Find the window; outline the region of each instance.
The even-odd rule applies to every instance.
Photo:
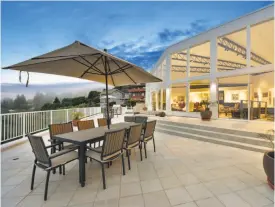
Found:
[[[243,29],[221,37],[218,37],[217,42],[218,47],[217,48],[217,70],[221,72],[226,71],[241,69],[247,67],[246,56],[246,46],[247,48],[246,39],[247,32],[246,34],[246,28]]]
[[[242,76],[228,77],[224,78],[220,78],[218,81],[219,86],[218,87],[218,96],[219,108],[218,106],[219,114],[219,118],[245,119],[248,119],[248,75],[244,75]]]
[[[210,85],[209,80],[196,80],[198,81],[193,81],[190,83],[189,102],[189,112],[197,112],[204,111],[205,109],[205,105],[202,105],[202,101],[208,101],[210,100],[209,83]]]
[[[200,45],[190,48],[190,77],[206,75],[210,73],[210,42],[207,42]]]
[[[186,102],[187,88],[185,83],[182,83],[178,84],[172,84],[171,91],[171,110],[174,111],[179,111],[186,112]]]
[[[187,77],[187,50],[185,50],[183,51],[178,53],[172,54],[171,59],[171,80],[175,80],[182,79]]]

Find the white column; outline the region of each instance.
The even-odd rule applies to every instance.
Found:
[[[190,77],[190,48],[188,48],[187,51],[187,60],[186,65],[187,63],[186,68],[186,74],[187,76],[185,77]]]
[[[160,97],[160,102],[161,106],[160,104],[160,110],[163,110],[163,89],[160,89],[160,94],[161,92]]]
[[[66,119],[68,123],[69,121],[69,116],[68,109],[66,109]]]
[[[210,102],[214,103],[210,106],[210,110],[212,111],[212,119],[217,119],[218,117],[218,111],[217,94],[218,88],[217,88],[218,86],[217,81],[216,79],[212,79],[210,83]]]
[[[211,39],[210,46],[210,75],[211,75],[217,72],[217,39],[216,37],[213,39]]]
[[[189,112],[189,96],[190,88],[190,84],[191,83],[187,82],[186,87],[186,112]]]
[[[169,53],[166,57],[166,71],[165,80],[166,96],[166,111],[169,112],[171,111],[171,87],[170,89],[171,85],[171,72],[170,74],[171,66],[171,56]]]
[[[166,111],[170,112],[171,110],[171,90],[169,85],[166,89]]]
[[[51,109],[50,114],[50,124],[53,124],[53,111]]]
[[[251,29],[249,24],[246,29],[246,61],[247,67],[250,67],[251,65]]]
[[[246,61],[247,67],[250,67],[251,65],[251,29],[249,24],[246,29]],[[248,120],[250,120],[250,110],[251,106],[250,95],[250,75],[248,75],[248,100],[247,104],[248,110]]]

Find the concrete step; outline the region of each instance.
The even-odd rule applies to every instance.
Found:
[[[206,128],[209,130],[204,129],[186,126],[186,124],[166,121],[157,121],[156,131],[185,138],[193,139],[201,141],[209,142],[228,146],[247,150],[259,152],[264,152],[270,150],[268,141],[258,138],[238,135],[238,133],[231,134],[226,132],[216,132],[214,127]],[[195,126],[200,126],[199,124]],[[236,131],[238,130],[233,130]]]

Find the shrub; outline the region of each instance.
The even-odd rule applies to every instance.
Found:
[[[161,117],[165,117],[166,116],[165,112],[160,112],[159,115]]]
[[[75,120],[79,120],[85,115],[81,112],[73,112],[72,115],[72,119]]]

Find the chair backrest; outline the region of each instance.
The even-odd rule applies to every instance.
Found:
[[[148,119],[148,117],[146,116],[136,116],[135,118],[135,122],[138,123],[146,123]]]
[[[80,130],[84,130],[88,129],[95,128],[94,121],[95,120],[85,120],[83,121],[78,121],[77,124],[79,132]]]
[[[124,129],[119,129],[121,130],[110,131],[105,133],[104,141],[101,155],[101,159],[103,160],[107,160],[115,157],[122,153],[123,149],[123,144],[126,130]]]
[[[124,116],[124,121],[127,122],[135,122],[135,116]]]
[[[107,119],[105,118],[98,118],[97,121],[98,121],[98,125],[99,127],[106,126],[107,126]]]
[[[156,120],[152,121],[150,121],[146,123],[145,133],[144,134],[144,138],[152,137],[153,136],[156,124]]]
[[[131,126],[127,137],[126,147],[136,146],[136,144],[138,144],[141,138],[142,128],[142,124],[136,124],[138,125]]]
[[[36,161],[40,164],[41,164],[46,167],[49,167],[51,165],[51,161],[50,161],[48,153],[46,149],[45,144],[42,137],[38,136],[27,135],[32,148],[33,152],[35,156]]]
[[[66,133],[73,132],[73,129],[72,122],[67,122],[69,123],[53,124],[49,125],[49,131],[51,139],[53,135],[54,136],[58,134],[62,134]]]

